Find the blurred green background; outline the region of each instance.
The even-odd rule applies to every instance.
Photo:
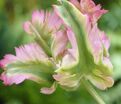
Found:
[[[24,45],[22,44],[28,43],[33,40],[23,31],[22,25],[25,21],[30,20],[31,20],[31,16],[33,12],[37,9],[48,9],[48,10],[53,8],[51,6],[54,2],[54,0],[0,0],[0,59],[2,59],[5,54],[8,53],[14,53],[14,47],[17,46]],[[34,82],[26,80],[22,83],[18,85],[6,86],[2,84],[2,81],[0,81],[0,104],[97,104],[95,101],[83,87],[81,86],[75,91],[71,92],[67,92],[62,89],[59,86],[57,89],[52,95],[44,95],[40,93],[40,91],[41,85],[39,85]],[[111,59],[114,66],[114,74],[113,76],[115,80],[115,83],[113,87],[104,91],[99,91],[99,90],[95,88],[100,94],[102,98],[106,101],[107,104],[121,104],[121,0],[95,0],[96,5],[97,4],[101,4],[103,8],[104,8],[110,11],[106,14],[102,16],[102,17],[99,21],[99,27],[100,29],[105,31],[110,38],[111,42],[110,52],[111,56]],[[2,71],[2,69],[0,69],[0,74]]]

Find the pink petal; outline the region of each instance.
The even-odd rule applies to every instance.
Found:
[[[53,50],[54,57],[58,56],[59,54],[63,53],[68,43],[68,39],[66,31],[60,30],[62,31],[57,32],[54,36]]]
[[[36,24],[34,25],[39,24],[37,25],[43,24],[44,20],[44,9],[43,11],[42,9],[40,14],[39,10],[36,10],[32,15],[32,24]]]
[[[50,29],[53,29],[54,27],[58,30],[59,29],[61,25],[61,21],[55,11],[54,10],[53,14],[52,14],[48,17],[47,18],[48,21],[47,24]]]
[[[68,40],[69,38],[70,44],[71,42],[72,48],[70,49],[68,48],[65,52],[63,56],[61,66],[61,67],[65,69],[69,68],[67,69],[71,68],[74,64],[76,64],[78,57],[78,50],[75,36],[72,30],[70,29],[68,30],[67,31],[67,35],[66,33]],[[65,47],[62,47],[64,48],[60,48],[59,52],[61,52],[62,50],[62,53],[65,49]],[[61,38],[58,39],[63,40]],[[60,42],[65,43],[63,41]],[[68,44],[64,45],[66,46]],[[71,66],[70,64],[71,61]],[[58,52],[57,50],[56,52]]]
[[[61,27],[62,23],[61,24],[61,19],[59,19],[59,18],[55,11],[54,11],[52,14],[50,10],[48,14],[47,10],[45,14],[43,9],[42,11],[41,9],[41,14],[37,9],[32,15],[32,23],[28,21],[23,24],[23,27],[26,33],[30,35],[33,35],[35,38],[35,32],[38,36],[42,34],[46,35],[50,34],[49,35],[57,32],[60,27]]]
[[[77,50],[77,46],[76,39],[74,33],[72,29],[68,30],[67,29],[67,34],[68,38],[71,43],[72,47],[72,49]]]
[[[100,18],[103,14],[109,12],[106,10],[96,10],[93,15],[93,18],[95,22]]]
[[[30,79],[31,76],[26,74],[14,74],[10,75],[12,74],[6,74],[5,72],[1,74],[3,75],[0,76],[0,79],[4,81],[3,84],[7,85],[18,84],[22,82],[26,79]]]
[[[95,8],[95,3],[91,0],[81,0],[81,2],[80,3],[82,8],[86,11],[91,10],[94,6]]]
[[[99,36],[99,32],[97,26],[97,24],[95,24],[93,28],[88,35],[88,42],[92,53],[94,57],[95,62],[98,62],[100,57],[101,56],[103,52],[103,48],[101,40]]]
[[[68,31],[67,29],[67,35],[70,42],[72,46],[72,49],[68,49],[68,50],[76,60],[78,56],[78,49],[75,36],[73,30],[69,29]]]
[[[109,87],[112,87],[114,83],[114,81],[112,77],[105,77],[105,79],[109,82],[105,82],[110,84],[106,86],[104,83],[99,83],[101,82],[90,79],[93,84],[98,88],[101,90],[105,90]]]
[[[105,69],[107,70],[103,69],[102,70],[105,75],[111,75],[109,76],[113,75],[113,66],[110,60],[110,58],[104,57],[103,58],[103,65],[107,68]]]
[[[57,86],[55,82],[50,88],[46,88],[46,87],[41,88],[40,93],[47,94],[51,94],[56,90],[56,86]]]
[[[73,75],[53,75],[54,79],[57,81],[58,81],[59,84],[63,86],[70,87],[77,87],[79,83],[79,78],[77,78],[75,74]]]
[[[93,74],[87,76],[87,77],[95,86],[101,90],[104,90],[108,88],[113,86],[114,82],[113,78],[109,76],[106,76],[98,70],[95,70]]]
[[[8,64],[12,62],[16,62],[17,58],[16,56],[9,54],[8,54],[4,56],[4,59],[0,60],[0,67],[4,69]]]
[[[76,6],[79,10],[81,9],[80,4],[78,1],[79,0],[70,0],[70,2]]]
[[[43,61],[48,59],[47,55],[44,53],[42,49],[38,44],[34,43],[31,43],[27,45],[24,45],[24,47],[22,46],[18,48],[15,48],[16,54],[16,58],[17,56],[18,60],[24,62],[29,61],[33,61],[38,60],[39,61],[43,60]]]
[[[20,73],[12,74],[8,74],[5,72],[4,71],[0,77],[1,80],[3,80],[3,84],[7,85],[18,84],[22,83],[25,79],[28,79],[34,81],[38,83],[42,82],[42,80],[37,76],[27,73]]]
[[[34,43],[29,43],[31,44],[28,44],[24,46],[20,46],[19,48],[15,48],[16,54],[16,56],[9,54],[4,56],[4,59],[0,60],[0,66],[4,69],[5,69],[5,70],[0,77],[0,79],[1,79],[5,82],[2,82],[6,85],[10,85],[14,83],[17,84],[18,84],[22,82],[26,79],[29,79],[39,83],[43,81],[41,79],[40,77],[42,76],[39,77],[31,72],[31,74],[23,71],[24,72],[15,72],[17,71],[14,72],[14,69],[15,71],[18,68],[18,70],[21,70],[22,70],[20,66],[20,68],[20,69],[19,68],[19,67],[16,67],[12,68],[11,67],[6,69],[4,68],[6,67],[10,64],[16,64],[18,62],[26,63],[33,62],[37,63],[40,62],[45,62],[45,63],[49,61],[48,57],[46,55],[38,44]],[[8,73],[10,72],[12,71],[13,71],[13,72],[13,73]]]
[[[74,56],[73,58],[74,54],[73,56],[74,52],[71,51],[72,52],[70,53],[65,54],[65,55],[62,60],[61,67],[61,68],[69,70],[71,67],[72,69],[72,67],[76,62],[78,60],[76,60]],[[69,51],[69,52],[70,52],[70,51]]]
[[[87,15],[88,13],[88,17],[89,16],[92,23],[95,24],[100,17],[105,13],[108,11],[103,9],[102,11],[101,9],[101,5],[100,4],[96,6],[94,2],[91,0],[81,0],[81,6],[85,12]]]
[[[95,5],[95,3],[91,0],[81,0],[79,5],[79,2],[76,0],[70,0],[70,2],[74,4],[82,13],[88,16],[91,23],[92,24],[94,25],[97,21],[103,14],[107,12],[107,10],[103,10],[105,9],[101,10],[101,5],[99,4],[100,5]]]
[[[32,23],[28,21],[23,24],[23,28],[26,33],[30,35],[33,35],[33,33],[35,29],[35,28],[32,24]]]
[[[108,37],[104,32],[105,31],[100,31],[101,35],[102,43],[104,43],[104,45],[106,48],[106,50],[109,56],[108,50],[110,46],[110,41]]]

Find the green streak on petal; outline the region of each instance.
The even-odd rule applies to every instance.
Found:
[[[55,71],[56,67],[50,60],[43,62],[35,60],[36,61],[23,62],[19,62],[19,61],[14,63],[8,64],[5,69],[5,73],[9,75],[20,74],[28,74],[33,78],[35,79],[32,79],[38,83],[42,83],[47,84],[48,82],[48,84],[54,81],[53,80],[52,74],[54,74],[54,69]]]
[[[78,60],[80,68],[85,74],[85,72],[89,72],[93,69],[94,65],[94,61],[93,58],[91,54],[88,50],[86,37],[87,33],[86,28],[86,17],[73,5],[69,2],[64,0],[64,1],[62,0],[62,5],[57,5],[56,7],[58,11],[60,16],[68,26],[70,26],[73,30],[75,34],[76,39],[78,47]]]
[[[108,57],[108,53],[104,44],[105,43],[102,43],[103,47],[103,56]]]
[[[28,68],[24,69],[18,69],[20,68],[17,69],[9,70],[8,69],[7,74],[12,74],[10,75],[15,74],[31,74],[31,76],[35,76],[39,78],[41,80],[40,83],[50,83],[51,80],[52,82],[52,75],[51,74],[47,74],[37,71],[36,71],[32,69],[26,69]]]
[[[52,56],[51,53],[50,48],[47,44],[41,37],[40,35],[35,37],[34,38],[34,39],[41,47],[46,54],[50,57]]]
[[[52,63],[48,62],[44,63],[45,62],[39,62],[35,61],[37,62],[26,62],[28,63],[19,62],[8,64],[6,68],[4,69],[6,70],[12,68],[17,68],[26,69],[27,68],[36,70],[40,72],[49,73],[53,73],[54,69],[55,71],[55,67]]]
[[[108,76],[112,76],[113,74],[113,68],[112,64],[108,64],[110,65],[106,64],[106,66],[101,60],[98,65],[95,65],[95,69],[97,69],[101,71],[104,75]]]

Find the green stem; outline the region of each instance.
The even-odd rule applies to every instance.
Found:
[[[81,81],[82,84],[86,89],[95,99],[99,104],[106,104],[99,95],[96,91],[91,85],[85,78],[82,78]]]

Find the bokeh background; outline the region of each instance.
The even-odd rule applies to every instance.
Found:
[[[48,9],[48,10],[53,8],[51,6],[54,2],[54,0],[0,0],[0,59],[2,59],[5,54],[8,53],[13,53],[14,55],[14,48],[15,46],[19,46],[30,42],[33,41],[24,31],[21,25],[25,22],[23,21],[31,20],[31,14],[37,9]],[[56,91],[51,95],[46,95],[40,94],[40,91],[41,85],[39,85],[34,82],[26,80],[22,83],[18,85],[6,86],[2,84],[2,81],[0,81],[0,104],[97,104],[95,101],[83,87],[81,86],[75,91],[71,92],[67,92],[62,89],[58,87]],[[99,21],[99,27],[100,29],[105,31],[110,38],[111,44],[110,50],[111,58],[112,62],[114,66],[114,74],[113,76],[115,80],[115,83],[113,87],[104,91],[99,91],[99,90],[95,88],[97,91],[106,102],[108,104],[121,104],[121,0],[95,0],[96,5],[97,4],[101,4],[103,8],[104,8],[110,11],[107,14],[103,15],[101,19]],[[2,71],[2,69],[0,69],[0,74]]]

